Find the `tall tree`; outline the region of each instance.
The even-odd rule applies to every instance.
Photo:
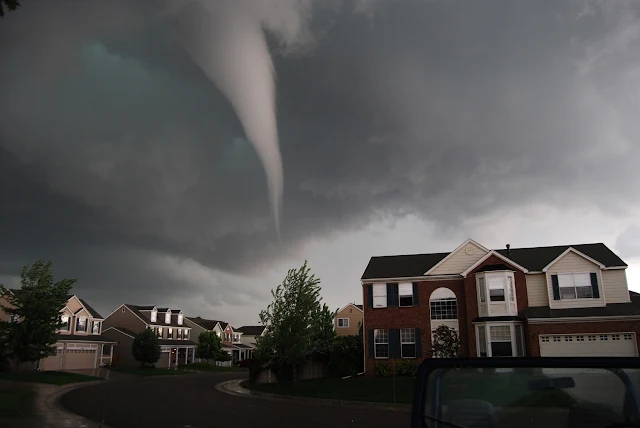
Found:
[[[152,329],[149,328],[137,334],[134,339],[132,346],[132,352],[136,361],[140,362],[142,367],[152,367],[160,358],[161,354],[161,350],[157,336]]]
[[[24,267],[21,274],[21,288],[16,290],[9,290],[4,286],[0,284],[0,294],[4,295],[8,304],[0,306],[4,312],[10,316],[11,321],[0,323],[0,330],[5,333],[9,357],[15,363],[16,368],[23,362],[31,362],[36,361],[56,353],[54,345],[57,340],[57,330],[61,323],[61,311],[67,302],[69,293],[76,279],[64,279],[54,282],[53,269],[52,263],[39,260],[29,266]]]
[[[10,11],[15,11],[19,6],[20,8],[20,4],[19,0],[0,0],[0,17],[4,17],[5,14],[4,10],[4,6],[5,7]]]
[[[312,315],[311,324],[311,354],[316,358],[328,360],[336,335],[334,327],[334,318],[338,311],[331,311],[328,306],[325,304],[321,306],[319,304],[318,306]]]
[[[214,360],[219,361],[223,359],[222,343],[220,337],[213,331],[204,331],[198,337],[198,345],[196,351],[196,357],[207,360]]]
[[[306,262],[298,269],[290,269],[282,283],[272,293],[273,301],[266,309],[260,312],[261,323],[267,327],[265,335],[257,339],[256,350],[256,358],[291,366],[293,370],[293,379],[297,381],[297,366],[306,361],[315,351],[324,347],[323,343],[324,337],[323,323],[317,320],[318,316],[325,317],[329,311],[321,306],[320,287],[320,280],[311,274]]]

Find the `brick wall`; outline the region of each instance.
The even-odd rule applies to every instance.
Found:
[[[539,334],[575,334],[582,333],[586,334],[593,333],[635,332],[636,336],[636,341],[639,341],[640,335],[640,321],[636,320],[631,320],[627,321],[601,321],[570,323],[529,324],[527,334],[530,347],[531,356],[540,356]]]
[[[365,352],[366,358],[366,374],[372,374],[375,361],[391,362],[387,360],[376,360],[369,355],[368,330],[379,329],[421,328],[421,334],[422,356],[414,361],[418,363],[431,353],[431,340],[430,333],[431,329],[429,305],[429,297],[434,290],[441,287],[449,288],[455,293],[458,303],[459,328],[462,338],[467,336],[467,320],[464,312],[465,302],[464,284],[462,279],[450,280],[424,281],[418,283],[418,305],[411,307],[392,307],[375,309],[368,306],[367,289],[367,283],[363,287]],[[463,356],[467,351],[466,344],[463,344]]]

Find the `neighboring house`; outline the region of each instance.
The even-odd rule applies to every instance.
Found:
[[[363,305],[357,305],[353,303],[349,303],[337,312],[334,318],[334,326],[337,336],[359,335],[359,327],[363,320]]]
[[[195,335],[193,339],[197,341],[197,336],[204,331],[214,331],[221,338],[223,350],[229,353],[232,358],[232,362],[245,360],[250,357],[252,348],[244,344],[242,338],[243,334],[242,331],[236,330],[228,323],[223,321],[204,319],[200,317],[187,317],[186,322],[192,326]]]
[[[122,304],[104,320],[103,334],[107,337],[118,342],[115,351],[114,363],[126,365],[137,364],[132,353],[132,345],[135,335],[147,329],[152,329],[158,337],[162,352],[159,361],[155,364],[159,367],[172,367],[194,361],[197,344],[191,340],[192,335],[191,328],[186,322],[183,312],[179,309],[159,308],[155,306],[143,306],[127,304]]]
[[[544,247],[490,250],[472,240],[467,240],[452,252],[395,256],[372,257],[361,279],[363,287],[366,370],[371,371],[375,361],[393,358],[413,358],[418,360],[431,355],[431,331],[441,324],[454,328],[462,338],[461,356],[483,357],[506,356],[637,356],[640,331],[640,295],[629,291],[625,271],[627,265],[603,243]]]
[[[103,335],[102,330],[103,317],[86,302],[75,295],[68,295],[66,304],[60,311],[61,326],[58,330],[58,340],[55,346],[57,354],[32,363],[24,363],[21,368],[44,370],[58,370],[62,371],[79,370],[92,370],[102,366],[111,364],[114,342]],[[10,317],[0,309],[0,320],[9,321]],[[8,306],[3,296],[3,305]],[[20,290],[8,290],[12,293]],[[10,320],[18,322],[20,320]]]
[[[256,347],[257,338],[264,336],[266,330],[266,326],[242,326],[234,331],[242,333],[241,339],[242,345],[246,347],[245,354],[246,359],[252,358]]]

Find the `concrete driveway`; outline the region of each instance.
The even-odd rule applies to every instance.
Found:
[[[218,427],[247,428],[296,428],[387,427],[400,428],[409,426],[410,417],[409,412],[377,409],[369,407],[338,405],[298,401],[269,401],[257,398],[228,395],[215,389],[215,384],[244,376],[237,373],[201,374],[113,380],[101,384],[73,390],[62,397],[62,404],[69,410],[98,422],[103,411],[105,423],[115,428],[195,428]]]

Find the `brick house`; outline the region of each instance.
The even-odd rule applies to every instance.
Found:
[[[394,358],[410,358],[419,361],[431,355],[431,331],[443,324],[455,329],[460,335],[462,356],[481,357],[504,356],[637,356],[640,331],[640,295],[629,291],[625,271],[627,265],[603,243],[529,248],[508,248],[492,251],[470,239],[449,253],[441,253],[372,257],[361,279],[363,289],[366,372],[371,373],[375,361],[389,361]]]

